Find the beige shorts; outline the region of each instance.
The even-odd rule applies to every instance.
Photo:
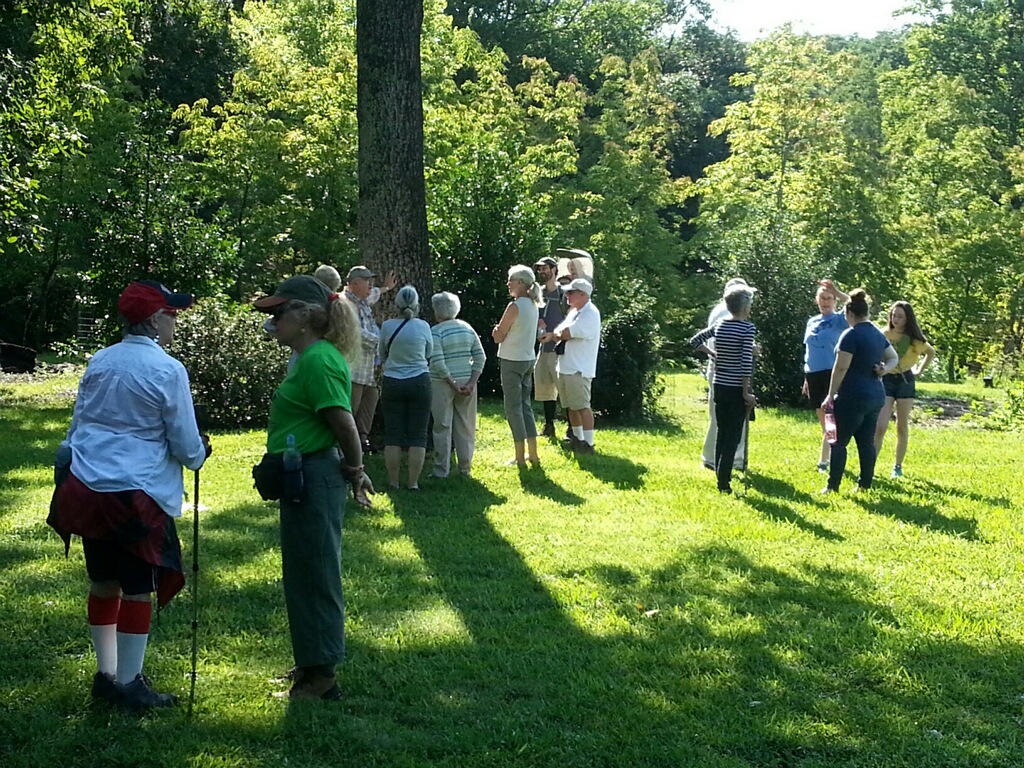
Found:
[[[580,373],[573,374],[558,374],[558,386],[563,406],[571,410],[586,410],[591,408],[591,385],[592,379],[586,378]]]
[[[556,370],[557,362],[557,355],[553,352],[545,352],[541,351],[538,355],[534,371],[534,399],[538,401],[554,401],[558,399],[558,378]]]

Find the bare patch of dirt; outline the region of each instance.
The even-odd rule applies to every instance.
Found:
[[[913,419],[915,423],[931,426],[955,425],[968,414],[974,417],[981,417],[989,415],[995,408],[995,404],[988,401],[972,401],[960,399],[937,397],[918,397],[915,404]]]

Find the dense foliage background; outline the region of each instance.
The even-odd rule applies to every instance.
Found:
[[[463,295],[463,316],[485,334],[503,309],[505,269],[564,247],[583,247],[595,255],[599,304],[611,328],[626,328],[642,303],[651,355],[636,355],[642,381],[659,357],[652,340],[664,339],[664,354],[680,358],[727,277],[740,273],[761,289],[754,317],[763,330],[762,399],[794,400],[799,390],[800,335],[818,277],[830,276],[846,288],[864,284],[880,306],[900,297],[912,300],[950,378],[966,369],[1018,373],[1024,332],[1021,112],[1024,108],[1024,0],[958,0],[915,4],[926,21],[870,40],[807,37],[784,28],[747,47],[710,26],[707,6],[696,0],[588,0],[481,2],[426,0],[422,44],[427,210],[434,284]],[[75,0],[63,3],[17,0],[0,11],[0,340],[41,347],[75,338],[98,345],[113,331],[108,316],[127,277],[148,276],[223,302],[244,302],[282,277],[330,262],[343,271],[357,261],[355,0]]]

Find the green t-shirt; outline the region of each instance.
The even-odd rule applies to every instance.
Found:
[[[287,435],[295,435],[297,448],[303,453],[313,453],[336,445],[335,436],[318,412],[324,408],[341,407],[351,412],[351,378],[348,364],[342,354],[329,342],[321,340],[305,349],[273,395],[270,407],[267,442],[267,452],[280,454],[287,448]]]

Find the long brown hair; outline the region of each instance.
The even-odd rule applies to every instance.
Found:
[[[928,343],[919,325],[912,307],[910,303],[906,301],[895,301],[888,314],[888,330],[895,330],[892,321],[892,313],[894,309],[898,307],[903,309],[906,319],[904,334],[915,340]]]

